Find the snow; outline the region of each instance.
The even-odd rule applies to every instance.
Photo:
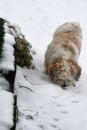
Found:
[[[24,33],[26,37],[32,45],[34,50],[36,51],[36,55],[34,55],[34,63],[36,66],[36,70],[29,70],[25,68],[20,68],[18,65],[17,70],[15,85],[15,92],[18,96],[18,119],[17,126],[16,130],[43,130],[41,129],[48,130],[87,130],[87,74],[86,70],[87,66],[87,44],[86,46],[87,38],[87,1],[85,0],[72,0],[74,1],[68,0],[61,0],[63,1],[58,0],[52,1],[54,0],[17,0],[19,1],[11,0],[2,0],[4,1],[0,1],[0,15],[13,23],[17,23],[22,28],[22,32]],[[57,27],[67,21],[75,21],[79,22],[82,28],[83,33],[83,37],[81,53],[79,59],[79,64],[81,65],[82,69],[82,74],[80,79],[78,83],[77,81],[76,87],[69,87],[64,90],[58,85],[51,83],[48,76],[43,73],[44,69],[44,54],[48,44],[51,42],[53,35],[54,31],[58,28]],[[4,105],[4,102],[1,104]],[[0,127],[1,129],[1,124]]]
[[[14,99],[13,101],[14,97],[13,99],[13,94],[12,94],[9,92],[3,91],[5,90],[0,90],[0,129],[3,130],[9,130],[13,125],[13,107]]]
[[[18,100],[19,112],[22,114],[19,114],[19,121],[17,125],[17,130],[22,129],[24,129],[29,130],[27,129],[35,130],[39,130],[43,129],[48,130],[55,130],[53,129],[60,130],[83,130],[81,129],[86,130],[87,128],[87,116],[86,118],[87,110],[87,104],[86,106],[87,98],[87,89],[86,85],[87,83],[86,76],[85,72],[84,75],[83,73],[80,80],[77,84],[75,88],[73,87],[66,88],[64,91],[61,87],[57,86],[59,85],[52,84],[49,80],[48,76],[39,72],[35,70],[27,70],[27,74],[23,69],[22,70],[19,66],[18,71],[16,78],[17,84],[14,85],[18,88],[16,88],[16,92],[18,95]],[[19,86],[18,82],[19,84],[19,75],[21,75],[22,82],[21,82]],[[26,76],[26,83],[25,80],[25,74]],[[23,80],[23,76],[24,74],[24,78]],[[29,85],[28,83],[27,81],[29,81]],[[84,86],[83,84],[84,82]]]
[[[3,90],[1,89],[6,90],[8,91],[9,89],[9,83],[4,77],[0,75],[0,90]]]
[[[3,69],[8,70],[14,70],[14,59],[15,61],[14,54],[14,48],[13,47],[15,43],[15,41],[14,37],[10,34],[6,33],[4,37],[4,40],[2,52],[2,56],[0,60],[1,60],[0,63],[0,69],[2,69],[5,70]]]

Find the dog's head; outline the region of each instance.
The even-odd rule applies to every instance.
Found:
[[[51,80],[55,83],[59,84],[63,87],[70,86],[71,85],[75,86],[75,81],[78,81],[81,74],[81,69],[79,65],[78,66],[77,62],[71,59],[67,60],[61,59],[59,59],[56,61],[50,66],[49,71],[49,75]]]
[[[58,27],[54,33],[54,38],[58,35],[62,33],[68,32],[72,32],[76,35],[82,39],[82,30],[79,23],[77,22],[67,22],[63,24]]]

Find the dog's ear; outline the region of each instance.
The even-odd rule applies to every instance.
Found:
[[[80,77],[81,73],[81,68],[77,63],[76,61],[72,60],[70,60],[70,66],[71,72],[74,77],[75,80],[78,81]]]
[[[53,61],[55,62],[51,64],[49,68],[49,72],[48,72],[50,76],[50,78],[53,82],[55,79],[53,78],[56,78],[56,74],[60,73],[60,71],[59,71],[62,67],[62,60],[60,59],[55,60],[57,61]]]
[[[50,65],[49,70],[49,75],[51,80],[54,81],[55,70],[56,68],[56,63],[55,65],[54,63]]]
[[[78,81],[80,77],[81,73],[81,68],[78,64],[76,68],[77,69],[76,74],[75,80]]]
[[[49,76],[50,76],[51,81],[54,81],[54,73],[51,72]]]
[[[77,66],[74,67],[76,67],[75,70],[76,70],[75,73],[75,80],[78,81],[80,77],[81,73],[81,68],[78,64]]]

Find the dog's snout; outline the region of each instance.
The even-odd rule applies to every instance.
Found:
[[[66,83],[65,82],[61,85],[63,89],[64,88],[66,87]]]

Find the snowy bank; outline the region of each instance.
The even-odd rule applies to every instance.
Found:
[[[87,128],[87,116],[86,118],[87,112],[87,104],[86,106],[87,100],[87,78],[86,80],[87,74],[83,73],[81,77],[79,82],[75,85],[77,86],[75,87],[70,86],[65,89],[63,89],[58,85],[51,83],[48,76],[36,70],[29,70],[18,67],[17,75],[16,77],[16,81],[15,86],[16,84],[16,88],[15,92],[17,93],[18,97],[18,121],[16,130],[22,129],[25,130],[43,130],[41,129],[48,130],[86,130]]]
[[[12,128],[13,124],[13,107],[14,101],[13,94],[9,92],[2,90],[0,90],[0,129],[3,130],[10,130],[8,129]]]

